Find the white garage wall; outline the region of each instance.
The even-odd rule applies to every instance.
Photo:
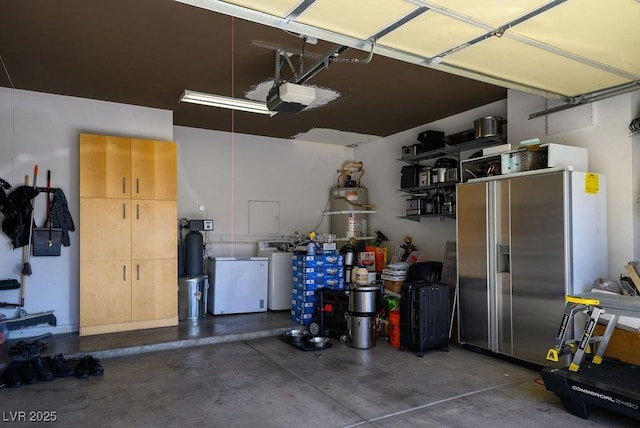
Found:
[[[170,111],[26,91],[0,88],[0,176],[16,187],[23,184],[25,175],[29,175],[32,181],[34,165],[39,164],[38,186],[46,186],[46,170],[52,170],[52,186],[61,188],[65,194],[76,228],[79,223],[78,168],[79,163],[78,136],[81,132],[99,133],[171,140],[173,136],[173,115]],[[25,310],[30,313],[54,310],[58,325],[56,332],[78,330],[79,233],[70,232],[71,247],[62,247],[61,257],[31,257],[32,275],[26,278]],[[21,249],[13,250],[9,238],[0,233],[0,279],[14,278],[19,280],[23,263]],[[41,225],[45,215],[44,195],[36,199],[36,222]],[[0,291],[0,301],[15,302],[19,300],[19,290]],[[45,326],[12,332],[11,337],[39,334]],[[1,308],[0,312],[12,319],[15,314],[15,309]]]
[[[271,239],[289,235],[296,231],[306,235],[322,221],[322,215],[330,190],[335,184],[338,176],[336,172],[353,154],[353,149],[335,145],[311,143],[181,127],[177,126],[174,131],[174,137],[178,145],[179,166],[178,171],[178,213],[181,218],[195,219],[207,217],[213,219],[215,230],[207,234],[211,243],[207,251],[210,256],[253,256],[257,250],[256,241],[262,239]],[[279,203],[279,230],[274,233],[249,233],[249,201],[267,201]],[[328,223],[325,218],[318,232],[327,232]],[[199,204],[207,207],[204,212],[198,210]]]

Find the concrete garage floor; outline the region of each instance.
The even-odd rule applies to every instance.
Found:
[[[65,427],[108,426],[165,427],[182,426],[346,427],[357,426],[394,427],[590,427],[603,426],[636,427],[638,421],[592,406],[590,418],[585,421],[566,412],[557,397],[545,389],[537,371],[452,345],[450,352],[430,351],[422,359],[410,352],[399,352],[383,340],[369,350],[353,349],[332,338],[333,348],[316,351],[302,351],[278,339],[278,334],[293,325],[285,313],[213,316],[197,323],[182,323],[176,327],[80,338],[76,335],[59,335],[44,339],[50,344],[45,356],[61,352],[70,357],[89,353],[101,359],[105,376],[85,379],[61,378],[45,383],[0,390],[1,422],[8,423],[16,412],[55,412],[58,424]],[[4,359],[10,344],[3,344]]]

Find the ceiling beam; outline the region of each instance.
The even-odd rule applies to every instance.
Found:
[[[314,3],[317,1],[315,0],[302,0],[294,9],[285,16],[285,19],[293,21],[294,20]]]
[[[396,29],[412,20],[421,15],[425,12],[429,10],[429,8],[424,6],[420,6],[411,12],[375,34],[369,38],[374,41],[379,39],[383,37]]]
[[[568,104],[561,105],[548,109],[529,114],[528,119],[530,120],[539,117],[562,111],[601,100],[615,96],[635,91],[640,89],[640,81],[635,81],[609,88],[599,91],[582,95],[578,97],[572,98]]]

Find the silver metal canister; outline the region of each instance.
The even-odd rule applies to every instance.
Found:
[[[364,313],[371,314],[375,314],[377,311],[377,303],[379,298],[380,288],[375,286],[352,286],[348,288],[349,300],[349,311],[364,314]]]
[[[367,349],[375,347],[377,334],[376,333],[374,315],[366,316],[357,315],[347,312],[345,315],[347,326],[348,335],[346,344],[351,347],[361,349]]]

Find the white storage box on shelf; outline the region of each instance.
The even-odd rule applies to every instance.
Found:
[[[586,148],[549,143],[522,147],[517,149],[466,160],[461,162],[462,182],[474,179],[481,179],[490,176],[511,174],[546,168],[565,168],[576,171],[588,171],[588,152]]]
[[[549,143],[533,147],[530,146],[509,152],[501,154],[501,166],[502,174],[514,173],[536,169],[557,167],[564,168],[571,168],[577,171],[588,171],[588,152],[586,148]]]

